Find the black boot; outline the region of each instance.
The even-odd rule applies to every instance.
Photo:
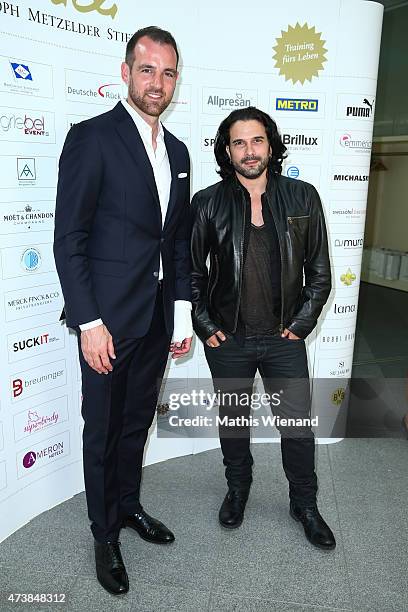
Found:
[[[95,552],[96,570],[97,578],[101,585],[111,594],[116,595],[127,593],[129,589],[129,585],[127,573],[123,561],[120,550],[120,541],[102,543],[94,541]]]
[[[290,514],[296,521],[300,521],[303,525],[305,534],[308,540],[316,547],[326,550],[330,550],[335,548],[336,544],[335,538],[331,530],[320,514],[316,505],[304,508],[295,506],[291,501],[290,506]]]
[[[243,521],[245,508],[249,493],[249,490],[233,489],[229,490],[221,506],[219,513],[219,520],[222,526],[229,529],[239,528]]]

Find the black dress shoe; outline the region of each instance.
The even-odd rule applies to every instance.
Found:
[[[175,539],[174,534],[161,522],[150,516],[142,509],[139,512],[126,517],[123,521],[123,527],[129,527],[135,530],[141,538],[149,542],[164,544],[172,543]]]
[[[331,530],[320,514],[316,506],[302,508],[290,503],[290,514],[296,521],[300,521],[303,525],[306,537],[316,547],[326,550],[330,550],[335,548],[336,544],[335,538]]]
[[[243,521],[245,508],[249,492],[245,490],[229,490],[221,506],[219,513],[219,520],[222,526],[229,529],[234,529],[239,527]]]
[[[95,541],[94,544],[95,550],[96,572],[99,583],[110,593],[114,595],[118,595],[127,593],[129,589],[129,585],[128,576],[123,561],[120,550],[120,541],[103,543]]]

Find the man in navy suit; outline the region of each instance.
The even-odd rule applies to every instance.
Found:
[[[190,164],[187,147],[161,125],[158,118],[171,102],[177,79],[178,52],[175,40],[169,32],[151,26],[136,32],[127,44],[125,61],[121,68],[122,79],[128,86],[128,96],[108,112],[73,126],[67,136],[60,160],[55,223],[54,256],[65,300],[66,323],[77,331],[82,377],[84,431],[83,436],[84,475],[89,517],[94,538],[97,578],[104,588],[114,594],[127,593],[129,584],[118,541],[121,526],[132,527],[143,539],[157,543],[171,543],[175,537],[164,524],[148,515],[140,504],[139,494],[144,446],[155,412],[160,380],[163,375],[169,351],[174,359],[189,352],[192,338],[189,239],[190,234],[189,193]]]

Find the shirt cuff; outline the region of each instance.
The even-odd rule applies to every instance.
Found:
[[[174,315],[174,323],[173,342],[182,342],[184,339],[192,337],[193,333],[192,321],[191,314],[192,306],[191,302],[183,300],[176,300],[174,306],[175,306]]]
[[[93,321],[78,325],[81,331],[85,331],[93,328],[103,324],[103,321],[100,319],[96,319],[98,320],[93,320]]]

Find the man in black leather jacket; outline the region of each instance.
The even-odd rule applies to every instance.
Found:
[[[289,483],[290,515],[302,523],[308,540],[320,548],[331,549],[335,547],[335,538],[320,514],[316,504],[317,480],[314,465],[314,436],[310,424],[310,393],[305,338],[313,329],[331,290],[331,278],[325,222],[319,195],[311,184],[280,176],[286,149],[282,142],[275,123],[267,114],[253,107],[233,111],[220,125],[215,142],[215,154],[223,180],[197,193],[192,202],[193,219],[192,250],[193,326],[203,343],[216,390],[231,400],[221,402],[218,423],[228,489],[219,514],[220,523],[227,528],[238,528],[242,522],[252,479],[252,456],[250,450],[250,405],[241,399],[250,397],[255,374],[259,370],[266,390],[279,394],[278,406],[272,406],[280,430],[283,467]],[[286,426],[279,426],[279,419],[290,418]],[[206,263],[209,255],[210,261],[209,272]]]

